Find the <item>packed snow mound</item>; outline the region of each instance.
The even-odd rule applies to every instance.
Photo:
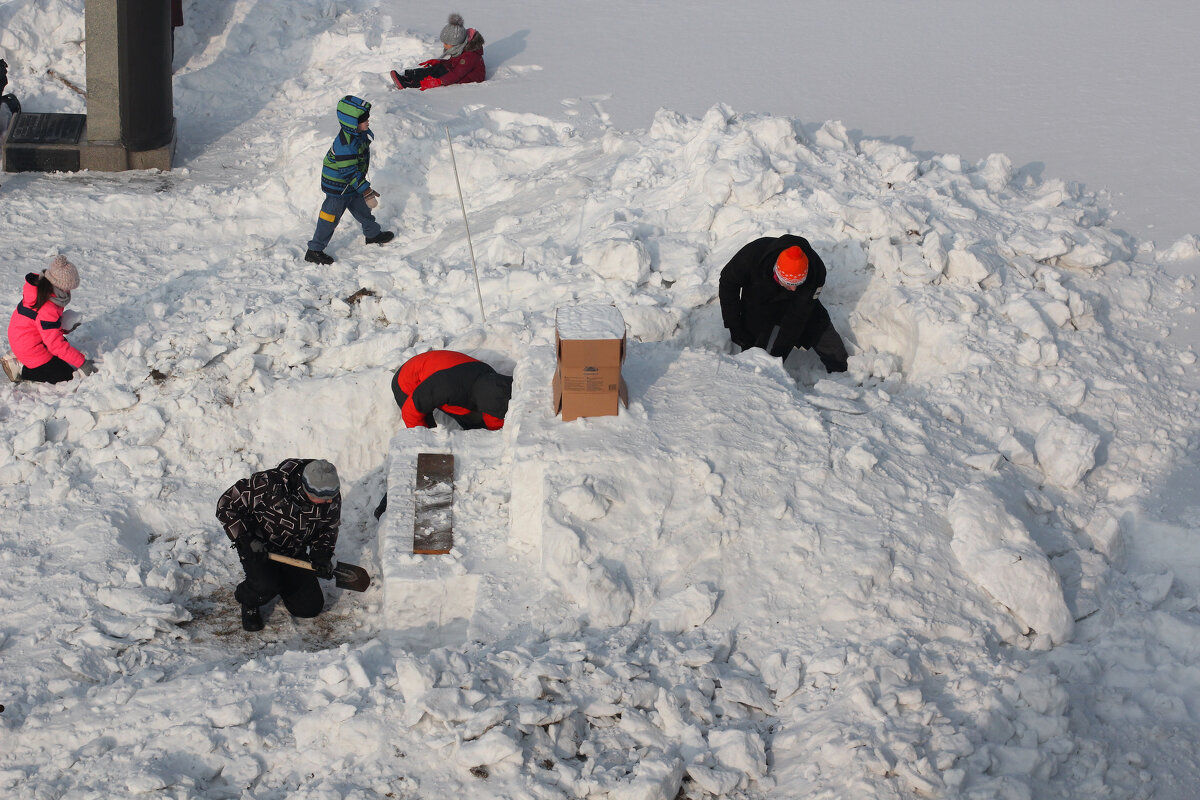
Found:
[[[170,174],[6,176],[2,218],[13,231],[9,286],[62,250],[84,275],[74,302],[89,318],[71,340],[102,363],[97,375],[63,386],[5,385],[0,417],[2,628],[0,791],[48,795],[311,796],[751,797],[786,796],[1139,797],[1158,750],[1194,740],[1195,569],[1174,573],[1136,546],[1147,492],[1194,455],[1192,353],[1163,334],[1168,315],[1190,306],[1193,285],[1158,271],[1155,255],[1107,226],[1107,209],[1072,183],[1034,180],[999,154],[975,162],[855,137],[838,121],[818,125],[719,106],[696,118],[664,109],[635,131],[506,111],[502,80],[446,93],[388,92],[385,70],[434,46],[372,1],[274,3],[189,4],[175,83],[180,167]],[[231,594],[240,573],[212,509],[228,484],[287,455],[326,455],[344,471],[345,510],[338,555],[375,573],[391,547],[371,514],[390,475],[389,453],[441,446],[463,457],[456,501],[457,551],[432,563],[408,556],[409,575],[356,596],[330,589],[328,614],[304,624],[274,608],[260,637],[241,634]],[[779,363],[756,351],[731,357],[715,299],[720,268],[749,239],[787,232],[807,236],[830,268],[823,300],[852,350],[850,374],[828,377],[810,352]],[[443,429],[416,437],[401,428],[386,382],[403,359],[439,346],[465,351],[518,375],[527,422],[486,438]],[[579,303],[616,304],[629,327],[631,404],[619,417],[562,424],[548,410],[555,310]],[[335,131],[333,103],[347,92],[375,102],[372,177],[393,243],[369,249],[346,219],[331,244],[338,263],[318,270],[300,260],[319,204],[318,165]],[[82,78],[81,3],[29,3],[5,4],[0,46],[52,54],[61,75]],[[33,69],[21,78],[48,110],[81,111],[81,98]],[[454,640],[416,635],[448,607],[463,622]],[[470,217],[475,259],[463,234],[448,128]],[[402,621],[384,601],[395,586],[419,600]],[[460,596],[418,594],[428,576],[445,577]],[[1019,555],[1025,567],[982,572],[989,558]],[[1185,542],[1188,509],[1158,535]],[[47,197],[73,225],[47,230]],[[1189,735],[1162,737],[1161,719]]]
[[[956,492],[948,507],[951,528],[954,532],[952,548],[963,569],[1000,603],[1004,604],[1025,627],[1049,638],[1051,643],[1060,644],[1068,640],[1073,629],[1073,619],[1065,601],[1058,576],[1048,559],[1016,518],[1004,511],[1002,503],[981,486],[972,486]]]

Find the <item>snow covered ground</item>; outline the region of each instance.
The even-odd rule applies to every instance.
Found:
[[[775,104],[740,72],[792,3],[750,1],[736,20],[718,3],[522,3],[459,11],[488,38],[489,83],[425,93],[389,90],[386,69],[429,57],[445,13],[393,0],[187,3],[176,54],[177,169],[167,174],[3,175],[0,211],[9,287],[62,251],[81,269],[74,307],[88,318],[71,340],[101,361],[97,375],[63,386],[1,387],[0,792],[16,797],[710,797],[1190,798],[1200,777],[1193,754],[1200,736],[1200,589],[1195,278],[1200,242],[1178,215],[1161,244],[1121,221],[1129,212],[1057,171],[1030,169],[984,136],[968,141],[975,157],[930,153],[931,130],[880,115],[827,123]],[[329,589],[330,611],[310,622],[274,610],[262,635],[241,632],[231,594],[240,570],[212,513],[217,495],[233,481],[291,455],[330,458],[341,470],[346,504],[338,557],[386,577],[386,528],[371,513],[400,462],[419,447],[457,454],[456,552],[406,563],[363,595]],[[730,356],[715,301],[718,271],[746,240],[785,231],[808,236],[831,269],[823,300],[853,349],[849,375],[828,377],[808,352],[782,366],[757,351]],[[437,346],[464,350],[515,374],[514,405],[504,432],[403,431],[386,379],[406,357]],[[549,408],[554,310],[575,303],[615,303],[628,323],[630,407],[619,417],[556,423]],[[335,130],[332,106],[346,92],[375,102],[372,175],[394,243],[369,250],[348,218],[333,239],[331,268],[300,261],[319,203],[318,164]],[[0,6],[0,45],[27,110],[84,111],[82,99],[44,70],[83,84],[82,3],[16,1]],[[807,20],[822,33],[859,20],[862,74],[910,80],[914,94],[946,95],[940,75],[898,68],[882,55],[903,40],[881,0],[845,12],[815,3]],[[481,321],[444,127],[449,127],[468,208],[487,319]],[[1167,35],[1145,48],[1176,101],[1191,87]],[[968,51],[994,17],[963,5],[948,45]],[[947,82],[996,79],[985,60],[961,59]],[[1029,29],[1053,30],[1059,10],[1016,4]],[[1140,124],[1165,141],[1175,136],[1173,108]],[[1155,197],[1160,185],[1147,175],[1118,195]],[[1117,71],[1109,83],[1135,96],[1143,84]],[[1185,172],[1191,154],[1173,153],[1156,167]],[[1116,155],[1129,164],[1155,151],[1132,143]],[[413,608],[393,604],[397,582],[409,581]],[[1014,65],[1040,45],[1015,40]],[[719,59],[709,44],[719,34],[733,44]]]

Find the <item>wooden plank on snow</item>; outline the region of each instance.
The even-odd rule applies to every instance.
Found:
[[[450,454],[432,453],[418,453],[416,470],[413,553],[418,554],[448,554],[453,546],[453,502],[454,456]]]

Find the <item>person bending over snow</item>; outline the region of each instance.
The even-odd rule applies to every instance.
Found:
[[[96,365],[66,340],[65,334],[78,325],[79,314],[64,310],[80,281],[76,267],[62,255],[54,257],[48,268],[41,273],[26,274],[22,300],[11,316],[8,331],[9,346],[14,353],[3,357],[3,368],[10,380],[55,383],[71,380],[77,370],[86,376],[96,372]]]
[[[443,52],[440,57],[423,62],[418,67],[400,72],[392,69],[390,76],[397,89],[418,88],[423,91],[430,88],[454,84],[480,82],[485,81],[485,66],[483,58],[484,39],[477,30],[464,28],[462,15],[451,13],[447,25],[441,30],[440,39],[443,45]]]
[[[391,388],[406,428],[436,427],[433,411],[438,409],[450,416],[465,430],[498,430],[503,427],[512,391],[512,377],[497,373],[490,365],[459,352],[448,350],[433,350],[412,357],[399,368],[391,380]],[[387,508],[388,498],[386,493],[373,514],[378,520]]]
[[[807,240],[796,235],[786,234],[779,237],[763,237],[743,246],[721,271],[719,283],[719,297],[723,321],[733,343],[743,350],[755,347],[769,349],[770,354],[785,360],[794,347],[813,348],[829,373],[847,371],[847,354],[843,341],[833,326],[828,313],[818,299],[826,278],[826,268]]]
[[[392,390],[406,427],[436,427],[432,410],[439,409],[453,418],[466,430],[479,429],[497,430],[503,427],[511,394],[512,378],[498,373],[488,364],[461,353],[448,350],[434,350],[412,357],[398,369],[391,382]]]

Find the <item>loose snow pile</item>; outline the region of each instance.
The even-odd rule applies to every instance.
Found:
[[[1107,210],[1069,184],[1020,176],[1002,154],[974,163],[855,138],[833,121],[808,134],[798,121],[715,107],[698,119],[661,110],[645,130],[623,131],[504,111],[505,68],[488,84],[433,93],[387,92],[385,70],[431,49],[369,2],[237,3],[189,6],[175,85],[181,168],[165,175],[6,175],[0,217],[11,234],[8,287],[61,249],[84,275],[74,303],[88,318],[71,340],[102,361],[96,376],[56,388],[25,384],[0,390],[1,563],[0,790],[17,796],[374,797],[1096,797],[1186,796],[1196,731],[1194,655],[1200,639],[1194,505],[1157,518],[1147,500],[1196,459],[1194,353],[1171,344],[1166,320],[1194,303],[1195,283],[1159,272],[1154,254],[1106,225]],[[290,455],[330,458],[342,472],[346,504],[337,557],[387,577],[362,596],[330,589],[331,610],[310,623],[274,610],[262,635],[241,633],[230,594],[240,571],[212,514],[216,496],[233,481]],[[757,351],[731,357],[715,300],[719,269],[749,239],[786,232],[805,234],[830,267],[823,301],[853,349],[849,375],[828,377],[809,352],[780,364]],[[402,431],[387,379],[403,359],[437,346],[469,352],[517,375],[511,423],[502,433]],[[331,108],[345,92],[375,101],[372,175],[394,243],[367,250],[349,218],[333,238],[334,266],[317,270],[299,260],[320,200],[315,171],[334,131]],[[619,417],[558,423],[549,410],[555,309],[575,303],[615,303],[628,324],[630,405]],[[405,491],[389,482],[409,453],[438,448],[457,454],[454,553],[429,559],[397,555],[403,531],[387,530]],[[63,44],[81,29],[81,1],[8,4],[1,47],[50,51],[66,76],[83,80],[83,54]],[[468,206],[488,323],[481,324],[443,123],[449,126]],[[82,110],[49,82],[29,95],[57,111]],[[371,513],[386,487],[392,501],[381,528]]]

